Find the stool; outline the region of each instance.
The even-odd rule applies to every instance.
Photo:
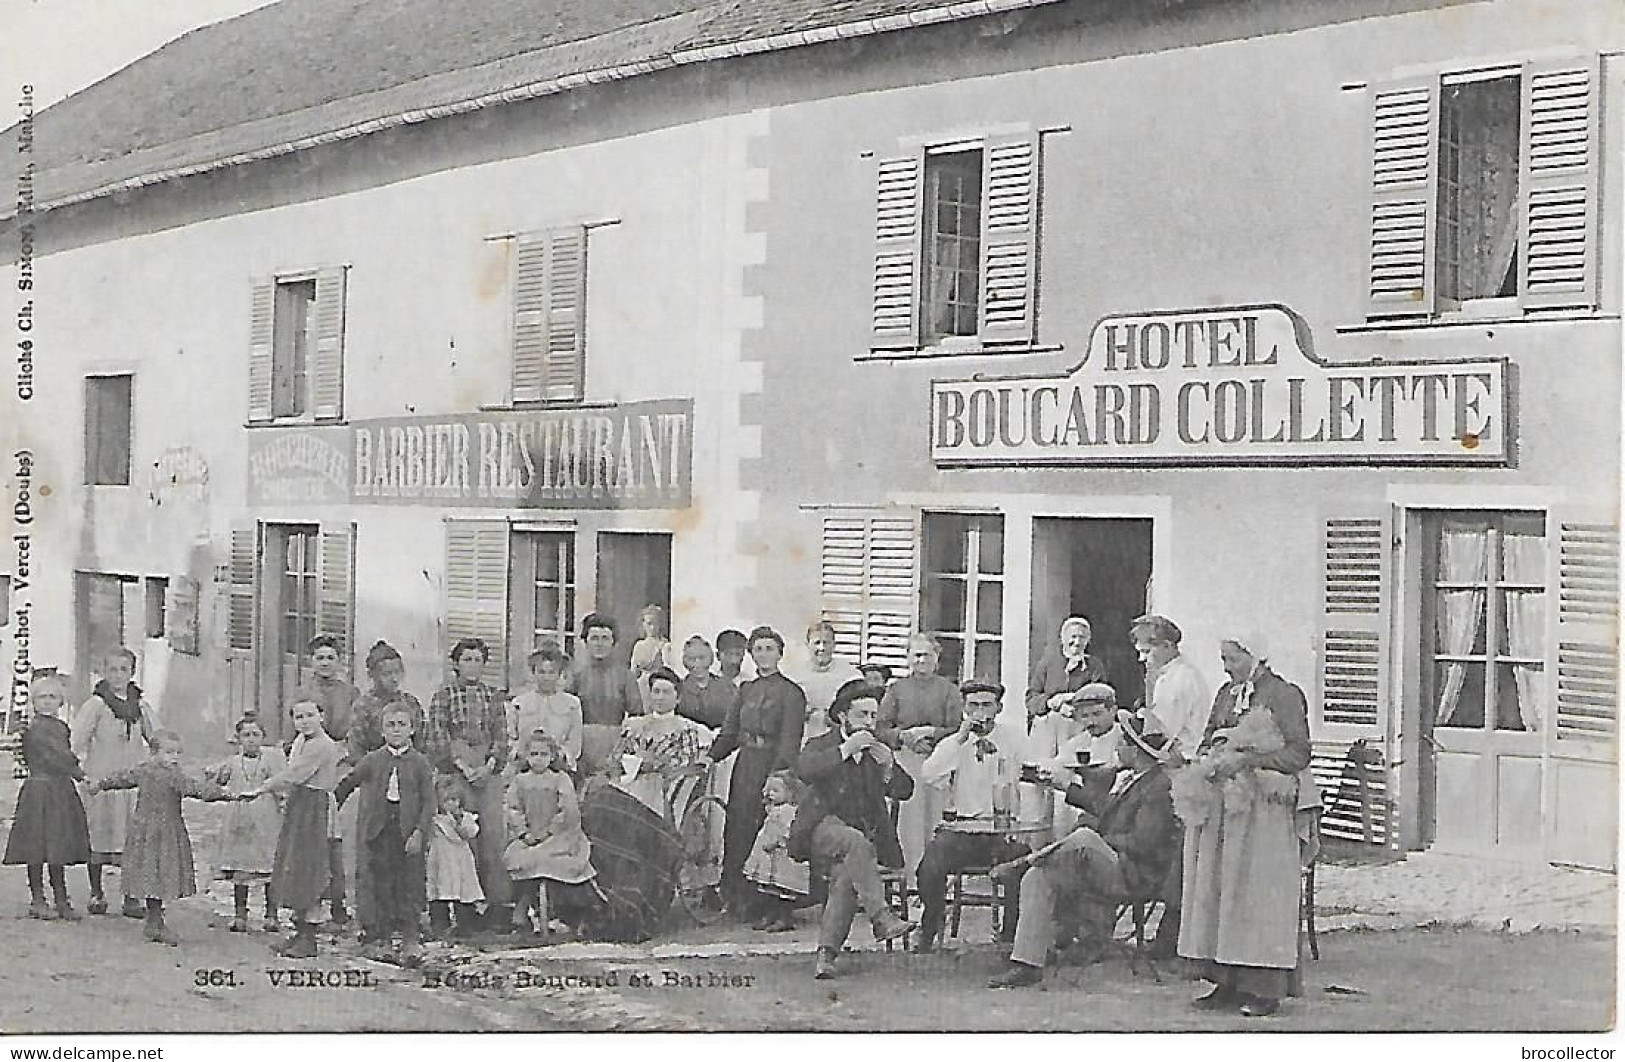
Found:
[[[1132,929],[1132,948],[1130,962],[1131,975],[1138,976],[1142,966],[1148,967],[1158,985],[1162,983],[1160,972],[1155,959],[1146,950],[1146,931],[1152,916],[1164,902],[1161,898],[1143,898],[1124,902],[1119,905],[1113,923],[1114,931],[1125,910],[1130,914]]]
[[[956,939],[960,934],[962,910],[966,906],[992,908],[992,925],[995,938],[999,936],[1002,929],[1002,914],[1006,900],[1004,884],[991,876],[992,866],[963,868],[949,875],[947,897],[948,933]],[[990,887],[989,892],[969,891],[965,889],[965,878],[983,877],[988,879]]]
[[[906,876],[903,870],[881,867],[880,874],[885,898],[889,907],[905,921],[910,921],[909,893],[906,883]],[[909,938],[906,936],[885,941],[885,947],[888,952],[892,951],[894,944],[900,945],[905,952],[909,950]]]

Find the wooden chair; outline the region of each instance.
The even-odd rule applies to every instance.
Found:
[[[1004,885],[991,877],[992,866],[966,867],[949,875],[947,897],[948,934],[957,939],[960,935],[962,912],[965,907],[987,907],[991,909],[993,934],[997,938],[1002,928],[1002,918],[1006,897]],[[989,884],[988,891],[966,890],[966,878],[986,878]]]

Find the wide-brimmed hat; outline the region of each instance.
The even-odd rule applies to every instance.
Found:
[[[1139,749],[1160,762],[1167,758],[1166,747],[1168,740],[1166,735],[1156,732],[1146,733],[1144,721],[1124,708],[1117,712],[1117,721],[1122,734]]]

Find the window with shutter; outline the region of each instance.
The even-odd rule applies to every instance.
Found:
[[[505,522],[498,521],[451,521],[446,524],[445,625],[444,652],[448,654],[457,641],[463,638],[479,638],[489,646],[487,680],[498,686],[506,685],[508,675],[506,639],[508,620],[508,567],[509,529]]]
[[[1598,64],[1595,57],[1583,64],[1528,64],[1523,77],[1523,186],[1525,190],[1521,246],[1527,249],[1522,258],[1519,287],[1525,307],[1593,307],[1597,304],[1599,124],[1600,117]]]
[[[231,529],[226,577],[226,632],[225,644],[227,705],[232,720],[257,710],[259,677],[255,654],[258,645],[259,575],[261,560],[261,526],[252,521],[235,524]],[[271,712],[273,719],[279,713]]]
[[[916,596],[916,548],[919,534],[916,514],[852,513],[826,516],[823,523],[821,578],[822,614],[836,629],[836,656],[852,662],[879,662],[895,667],[907,666],[907,639],[912,630]]]
[[[353,524],[322,525],[319,532],[317,559],[317,589],[319,597],[316,624],[318,632],[338,637],[342,646],[341,657],[347,670],[353,670],[354,653],[355,587],[354,573],[355,557],[355,530]]]
[[[518,236],[513,261],[512,401],[518,403],[581,401],[584,391],[587,234],[585,226],[574,225]]]
[[[273,338],[276,300],[276,285],[274,279],[264,278],[252,282],[250,320],[250,343],[248,369],[248,419],[250,423],[265,423],[273,419]]]
[[[343,420],[344,342],[347,267],[336,266],[305,273],[256,280],[252,282],[248,371],[248,419],[251,424],[301,420],[336,421]]]
[[[1559,743],[1583,741],[1612,742],[1618,731],[1618,651],[1619,529],[1609,523],[1564,519],[1559,523],[1556,688],[1556,736]]]
[[[1380,86],[1371,92],[1372,161],[1367,315],[1374,317],[1429,315],[1433,310],[1431,207],[1435,197],[1436,94],[1436,78]]]
[[[878,161],[876,171],[874,261],[870,350],[878,352],[953,351],[1030,344],[1035,340],[1037,312],[1040,146],[1037,133],[1023,133],[923,149]]]
[[[1331,737],[1342,727],[1347,737],[1384,737],[1385,717],[1382,685],[1384,596],[1387,532],[1383,518],[1328,519],[1324,525],[1323,552],[1323,616],[1320,669],[1320,693],[1315,737]]]
[[[344,343],[346,270],[342,266],[318,271],[314,281],[312,340],[313,361],[310,373],[311,406],[314,418],[319,421],[334,421],[343,419],[343,349]]]

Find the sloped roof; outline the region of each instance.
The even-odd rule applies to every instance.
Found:
[[[149,183],[265,158],[397,125],[696,62],[1053,3],[1057,0],[491,0],[284,0],[235,18],[194,31],[35,116],[35,210],[81,201]],[[5,151],[7,177],[16,173],[17,154]]]

